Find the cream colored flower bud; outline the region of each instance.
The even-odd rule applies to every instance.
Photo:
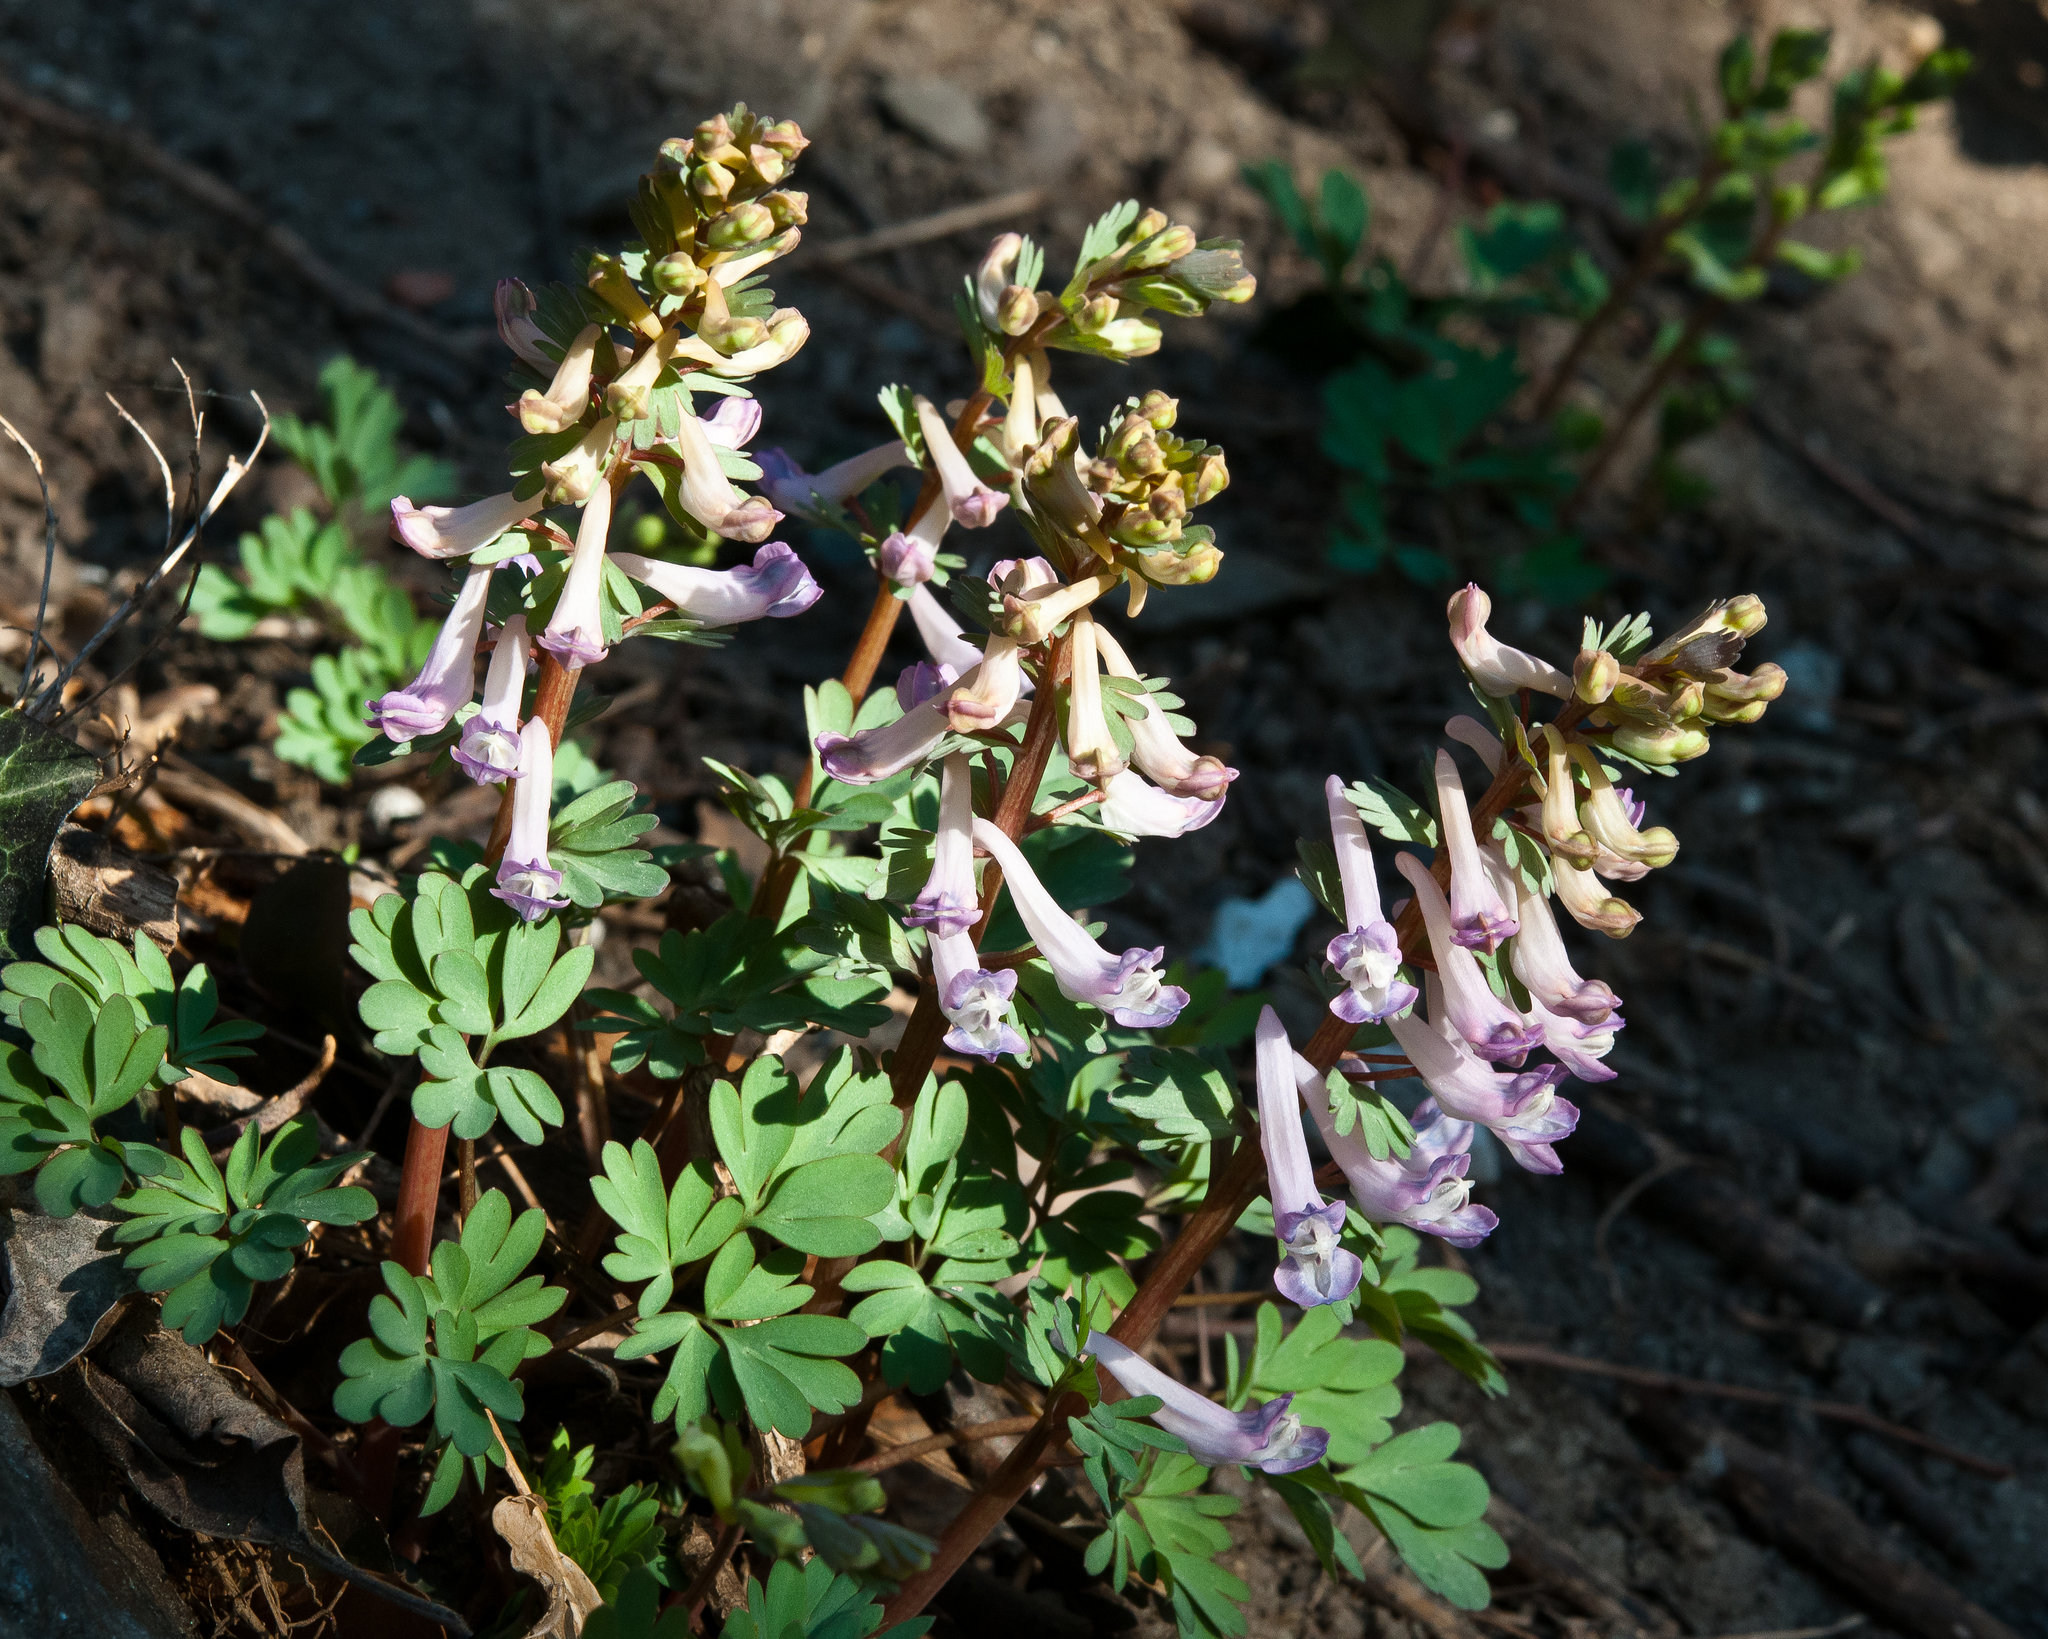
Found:
[[[533,388],[523,392],[515,408],[522,430],[535,435],[558,433],[580,421],[589,407],[593,365],[601,332],[597,325],[588,325],[573,339],[556,368],[553,379],[545,394]]]
[[[1607,650],[1582,650],[1573,665],[1574,690],[1580,700],[1588,704],[1597,705],[1610,698],[1622,674],[1619,661]]]

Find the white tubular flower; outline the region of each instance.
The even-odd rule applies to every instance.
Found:
[[[466,723],[451,752],[454,762],[478,784],[498,784],[517,777],[520,757],[519,726],[531,645],[525,614],[517,613],[500,629],[487,671],[480,710]]]
[[[1452,595],[1448,605],[1451,639],[1462,663],[1481,692],[1500,699],[1525,689],[1569,699],[1574,689],[1571,677],[1543,660],[1498,642],[1486,629],[1491,609],[1490,597],[1474,584]]]
[[[492,566],[471,568],[418,676],[402,688],[390,691],[369,705],[369,721],[392,742],[401,744],[421,736],[439,733],[470,700],[474,691],[474,659],[482,633]]]
[[[1180,797],[1155,787],[1135,772],[1127,769],[1114,775],[1103,787],[1105,796],[1097,811],[1104,829],[1128,838],[1176,838],[1209,825],[1222,811],[1225,799],[1221,795],[1212,799]]]
[[[968,529],[989,525],[1008,502],[1008,497],[984,485],[975,475],[944,418],[929,400],[920,395],[914,401],[919,425],[952,518]]]
[[[939,664],[952,667],[956,676],[963,676],[982,661],[982,651],[964,638],[964,629],[939,602],[926,584],[913,588],[907,601],[910,613],[921,640],[934,661]]]
[[[466,556],[490,544],[510,528],[532,516],[546,504],[546,496],[539,491],[524,501],[508,491],[458,508],[432,505],[417,507],[404,495],[392,498],[390,536],[424,558],[440,560]]]
[[[1163,982],[1157,968],[1164,955],[1163,947],[1146,950],[1134,947],[1113,958],[1070,917],[1038,879],[1027,859],[999,828],[979,817],[973,823],[975,841],[1000,865],[1014,905],[1041,955],[1051,967],[1059,990],[1070,1000],[1095,1005],[1119,1023],[1132,1028],[1164,1028],[1173,1022],[1188,1003],[1188,992]]]
[[[1019,466],[1038,442],[1037,398],[1033,365],[1029,355],[1017,359],[1013,371],[1013,391],[1004,424],[1003,449],[1013,467]]]
[[[946,704],[948,689],[908,709],[896,720],[849,736],[828,732],[818,736],[814,744],[829,777],[847,784],[867,784],[888,777],[927,758],[949,731]],[[971,671],[961,683],[971,682],[974,675]]]
[[[1470,749],[1479,757],[1489,774],[1498,776],[1504,752],[1502,740],[1488,728],[1469,715],[1460,715],[1445,722],[1445,734],[1449,739]]]
[[[1586,1082],[1593,1083],[1615,1079],[1618,1073],[1601,1062],[1614,1045],[1615,1035],[1626,1023],[1616,1012],[1597,1023],[1570,1018],[1547,1007],[1542,999],[1532,995],[1528,1019],[1542,1031],[1543,1045],[1568,1072]]]
[[[1510,948],[1510,965],[1531,996],[1552,1012],[1585,1024],[1596,1025],[1606,1021],[1620,1006],[1620,999],[1606,982],[1581,978],[1574,970],[1546,896],[1518,883],[1518,932]]]
[[[942,1012],[951,1027],[942,1040],[952,1050],[993,1062],[997,1057],[1027,1052],[1027,1042],[1008,1020],[1018,977],[1013,969],[989,970],[981,967],[971,938],[965,932],[946,934],[934,930],[931,940],[933,979]]]
[[[1417,856],[1405,852],[1396,856],[1396,867],[1413,886],[1446,998],[1446,1017],[1459,1036],[1481,1057],[1497,1062],[1518,1062],[1540,1041],[1540,1031],[1528,1025],[1520,1014],[1492,991],[1472,951],[1455,940],[1447,901],[1430,871]]]
[[[1129,721],[1134,741],[1131,761],[1136,768],[1155,784],[1174,795],[1220,801],[1238,772],[1211,756],[1197,756],[1184,746],[1167,723],[1165,714],[1148,693],[1145,714]],[[1107,630],[1096,627],[1095,647],[1110,675],[1142,681],[1128,657]]]
[[[1278,1291],[1302,1308],[1344,1300],[1355,1290],[1362,1275],[1362,1260],[1338,1245],[1346,1214],[1342,1200],[1325,1203],[1314,1182],[1313,1169],[1301,1125],[1296,1066],[1302,1062],[1294,1052],[1278,1015],[1268,1006],[1260,1014],[1255,1037],[1255,1073],[1261,1146],[1268,1169],[1268,1194],[1282,1256],[1273,1280]]]
[[[1400,979],[1401,952],[1395,929],[1383,916],[1368,834],[1339,777],[1332,775],[1325,786],[1334,849],[1342,885],[1346,931],[1331,939],[1324,955],[1348,987],[1331,1001],[1331,1009],[1352,1025],[1379,1021],[1409,1009],[1417,998],[1416,987]]]
[[[584,503],[599,482],[605,460],[617,428],[617,418],[606,415],[574,447],[556,460],[541,464],[546,504]]]
[[[1431,1098],[1418,1107],[1411,1121],[1416,1137],[1406,1157],[1375,1158],[1356,1132],[1337,1133],[1324,1080],[1304,1058],[1294,1055],[1299,1097],[1307,1104],[1326,1148],[1352,1187],[1352,1202],[1362,1216],[1373,1223],[1398,1223],[1464,1248],[1477,1245],[1499,1224],[1492,1210],[1470,1203],[1469,1149],[1474,1133],[1473,1123],[1446,1118]]]
[[[762,618],[789,618],[811,608],[823,591],[793,550],[782,542],[768,542],[758,549],[751,565],[716,571],[655,560],[630,552],[613,552],[612,559],[625,573],[676,605],[679,611],[712,626],[728,626]]]
[[[537,639],[539,646],[555,655],[565,667],[583,667],[602,661],[608,652],[603,633],[602,588],[608,531],[612,510],[612,489],[608,480],[597,482],[584,504],[568,573],[549,622]]]
[[[1025,644],[1043,643],[1055,630],[1115,587],[1121,577],[1106,572],[1082,577],[1071,584],[1035,584],[1019,589],[1016,575],[1003,580],[1003,628]],[[1043,565],[1044,559],[1025,560],[1025,565]]]
[[[1546,724],[1543,729],[1546,768],[1540,812],[1541,831],[1554,856],[1582,869],[1591,866],[1596,853],[1595,844],[1582,826],[1567,744],[1555,729]]]
[[[922,890],[904,917],[905,925],[931,929],[933,936],[968,933],[981,918],[973,859],[971,765],[965,752],[948,755],[942,763],[939,822],[934,836],[932,869]]]
[[[535,922],[571,903],[566,896],[556,897],[563,874],[550,866],[547,846],[552,797],[553,745],[547,723],[536,715],[523,724],[520,735],[521,753],[508,843],[490,892],[512,907],[524,922]]]
[[[1448,752],[1440,749],[1436,754],[1434,774],[1444,842],[1451,864],[1450,915],[1453,940],[1464,947],[1492,952],[1517,930],[1515,920],[1497,892],[1482,860],[1455,762]]]
[[[764,497],[742,496],[720,466],[716,448],[702,422],[693,415],[683,415],[675,443],[685,468],[678,494],[683,509],[716,534],[752,544],[763,542],[783,515]]]
[[[587,325],[573,339],[553,373],[551,384],[545,392],[529,388],[523,392],[513,409],[524,431],[534,435],[558,433],[580,421],[589,407],[593,367],[601,333],[599,325]]]
[[[1580,1113],[1574,1105],[1556,1096],[1556,1085],[1567,1075],[1562,1065],[1546,1064],[1519,1072],[1498,1072],[1472,1054],[1465,1041],[1412,1014],[1390,1022],[1392,1033],[1442,1110],[1456,1119],[1486,1126],[1508,1149],[1518,1164],[1530,1171],[1554,1173],[1562,1170],[1551,1146],[1574,1130]]]
[[[1582,746],[1571,747],[1572,760],[1584,774],[1590,791],[1580,808],[1585,830],[1598,846],[1635,863],[1655,869],[1670,863],[1678,851],[1678,840],[1668,828],[1655,827],[1645,831],[1636,829],[1642,807],[1638,803],[1633,814],[1590,750]]]
[[[1105,1333],[1091,1331],[1083,1342],[1082,1353],[1093,1357],[1130,1396],[1156,1396],[1165,1403],[1151,1417],[1159,1427],[1181,1438],[1196,1461],[1209,1468],[1237,1465],[1254,1466],[1269,1474],[1291,1473],[1321,1461],[1328,1449],[1328,1430],[1306,1425],[1290,1409],[1292,1392],[1233,1413],[1162,1371]]]
[[[1084,611],[1075,616],[1070,630],[1069,647],[1071,665],[1069,707],[1066,725],[1066,749],[1070,767],[1077,778],[1100,786],[1127,769],[1127,761],[1116,747],[1102,704],[1095,621]]]
[[[893,439],[814,474],[807,473],[779,449],[764,450],[755,458],[764,471],[763,490],[775,506],[786,513],[813,514],[817,500],[840,504],[861,493],[887,471],[913,464],[901,439]]]

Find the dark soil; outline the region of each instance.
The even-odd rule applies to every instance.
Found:
[[[1565,1153],[1564,1178],[1488,1177],[1502,1230],[1472,1255],[1482,1336],[1857,1405],[2018,1470],[2000,1482],[1904,1452],[1951,1529],[1941,1549],[1852,1464],[1842,1428],[1801,1413],[1695,1402],[1694,1410],[1781,1452],[2020,1633],[2048,1636],[2048,1196],[2048,1029],[2048,742],[2048,324],[2042,299],[2048,220],[2037,10],[2019,0],[1976,0],[1936,11],[1994,59],[1960,108],[1895,146],[1893,197],[1829,228],[1867,247],[1867,270],[1818,300],[1764,304],[1736,326],[1762,381],[1756,406],[1691,457],[1715,489],[1703,510],[1630,534],[1618,504],[1594,531],[1618,578],[1604,613],[1647,605],[1663,623],[1719,592],[1758,591],[1773,614],[1751,657],[1786,663],[1795,691],[1649,798],[1685,852],[1632,896],[1648,920],[1628,942],[1574,948],[1628,1000],[1618,1082],[1584,1100],[1676,1141],[1884,1287],[1881,1317],[1837,1329],[1658,1218],[1654,1190],[1613,1212],[1621,1182]],[[454,334],[485,325],[492,279],[559,274],[571,245],[619,231],[619,200],[656,140],[739,97],[803,121],[817,241],[1033,182],[1054,190],[1039,227],[1060,256],[1095,209],[1130,192],[1251,243],[1260,303],[1176,333],[1159,359],[1062,375],[1083,418],[1153,384],[1183,395],[1182,423],[1227,445],[1235,483],[1215,508],[1225,576],[1134,627],[1139,658],[1176,679],[1207,744],[1245,771],[1216,826],[1145,852],[1135,893],[1109,910],[1116,937],[1195,949],[1221,896],[1262,894],[1319,826],[1325,774],[1405,776],[1460,701],[1435,594],[1321,567],[1335,477],[1316,452],[1316,382],[1250,345],[1254,326],[1310,285],[1234,173],[1244,157],[1352,165],[1373,192],[1377,240],[1405,262],[1437,205],[1433,145],[1363,88],[1359,6],[944,0],[764,0],[747,5],[482,0],[301,9],[230,0],[129,0],[79,8],[0,4],[0,49],[18,85],[116,122],[225,177],[364,286],[438,271],[455,291],[425,316]],[[399,385],[416,442],[458,461],[470,493],[495,487],[505,429],[493,374],[378,328],[352,330],[237,231],[105,152],[0,119],[0,409],[49,459],[63,523],[58,598],[73,643],[162,534],[155,472],[104,402],[111,391],[178,451],[174,357],[210,392],[209,473],[252,424],[237,395],[310,411],[319,361],[346,346]],[[1453,1416],[1501,1495],[1696,1635],[1820,1626],[1856,1609],[1856,1593],[1779,1554],[1631,1426],[1628,1395],[1530,1366],[1495,1403],[1422,1360],[1410,1371],[1410,1417]],[[1695,0],[1507,1],[1459,13],[1420,59],[1438,103],[1577,175],[1599,175],[1608,143],[1635,134],[1680,155],[1716,49],[1747,8]],[[602,682],[625,699],[593,733],[599,761],[641,783],[678,834],[715,821],[704,755],[792,773],[802,740],[799,686],[837,669],[869,601],[860,561],[823,539],[805,546],[829,595],[803,622],[715,651],[627,647]],[[982,241],[973,233],[864,265],[886,302],[792,264],[776,283],[812,320],[811,347],[764,386],[769,442],[824,460],[881,436],[876,384],[958,394],[959,343],[930,324]],[[173,642],[137,672],[140,694],[204,680],[223,700],[185,745],[323,844],[366,836],[359,792],[339,803],[250,746],[307,658],[285,643],[213,652]],[[1410,1631],[1319,1576],[1289,1522],[1249,1506],[1238,1569],[1255,1588],[1254,1634]],[[1062,1584],[1001,1545],[947,1604],[959,1630],[1086,1632],[1103,1608]],[[6,619],[31,616],[42,515],[23,461],[0,456]],[[1903,50],[1927,19],[1897,6],[1826,0],[1797,9],[1838,26],[1838,61]],[[937,126],[893,78],[940,78],[983,116],[979,134]],[[212,551],[300,490],[276,462],[214,528]],[[1576,648],[1576,618],[1504,609],[1505,634],[1556,654]],[[1769,428],[1794,434],[1892,499],[1887,524]],[[1503,1581],[1500,1607],[1542,1633],[1579,1631],[1541,1591]],[[1647,324],[1594,360],[1591,391],[1625,392]],[[278,871],[249,862],[206,880],[246,904]],[[336,1125],[359,1124],[381,1085],[338,1077]],[[576,1187],[578,1156],[532,1163],[542,1193]],[[1481,581],[1500,542],[1483,526],[1459,547]],[[1474,209],[1502,180],[1475,166],[1457,208]],[[1283,1010],[1309,1004],[1276,974]]]

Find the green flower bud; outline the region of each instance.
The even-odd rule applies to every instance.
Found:
[[[1147,208],[1125,233],[1122,240],[1125,245],[1136,245],[1159,234],[1169,226],[1169,218],[1157,208]]]
[[[1206,311],[1207,301],[1184,288],[1176,279],[1158,275],[1149,275],[1120,281],[1116,288],[1127,302],[1155,308],[1180,317],[1197,317]]]
[[[1702,756],[1709,748],[1709,736],[1705,730],[1698,728],[1683,728],[1669,724],[1661,726],[1623,722],[1612,731],[1611,741],[1617,751],[1653,766],[1668,766]]]
[[[1100,335],[1117,316],[1118,304],[1116,297],[1105,294],[1090,298],[1073,317],[1074,326],[1085,335]]]
[[[1131,561],[1144,578],[1157,585],[1176,586],[1202,584],[1214,578],[1221,565],[1223,554],[1212,542],[1203,541],[1183,553],[1163,552],[1144,552],[1135,555]]]
[[[1218,449],[1203,455],[1196,467],[1193,484],[1192,505],[1200,506],[1215,498],[1230,482],[1224,453]]]
[[[1708,694],[1700,714],[1705,721],[1713,723],[1753,723],[1763,716],[1770,702],[1761,698],[1740,704]]]
[[[698,124],[694,134],[693,147],[697,158],[709,160],[740,156],[733,140],[735,135],[731,121],[725,113],[719,113]]]
[[[1595,705],[1605,702],[1613,693],[1622,676],[1618,660],[1610,653],[1604,650],[1581,650],[1573,666],[1575,692],[1584,703]]]
[[[762,201],[753,201],[738,205],[707,223],[704,234],[706,242],[716,249],[727,250],[754,244],[771,236],[778,229],[773,210]]]
[[[1192,229],[1182,226],[1171,226],[1138,244],[1125,264],[1136,272],[1164,267],[1190,253],[1196,248],[1196,240]]]
[[[764,196],[760,203],[771,211],[777,230],[807,224],[808,194],[802,191],[778,190]]]
[[[648,269],[649,280],[663,295],[687,297],[702,287],[707,275],[688,252],[676,251],[653,262]]]
[[[696,332],[700,339],[724,356],[730,357],[769,341],[771,337],[769,325],[758,317],[706,317],[698,323]]]
[[[1010,336],[1023,336],[1037,321],[1040,314],[1040,301],[1035,291],[1014,284],[1006,287],[999,298],[997,309],[997,324],[1004,334]]]
[[[750,166],[763,184],[773,187],[787,174],[789,167],[788,161],[775,150],[764,145],[754,143],[747,151]]]
[[[1776,699],[1783,693],[1788,677],[1780,665],[1766,662],[1747,675],[1725,668],[1704,681],[1709,705],[1718,702],[1747,703],[1754,701],[1770,702]]]
[[[762,144],[775,150],[792,163],[810,144],[795,121],[784,120],[774,123],[761,132],[757,140]]]
[[[1155,388],[1147,391],[1138,402],[1136,413],[1141,416],[1155,428],[1163,432],[1170,429],[1177,423],[1178,407],[1177,400],[1163,391]]]
[[[714,210],[722,206],[734,187],[736,178],[733,173],[723,165],[707,161],[695,166],[690,174],[690,186],[700,210]]]

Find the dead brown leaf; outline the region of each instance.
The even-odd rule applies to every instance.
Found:
[[[602,1603],[601,1596],[582,1569],[560,1551],[549,1529],[544,1501],[529,1493],[503,1498],[492,1511],[492,1524],[508,1547],[513,1567],[540,1583],[547,1596],[547,1608],[538,1622],[530,1629],[525,1639],[577,1639],[589,1615]]]

